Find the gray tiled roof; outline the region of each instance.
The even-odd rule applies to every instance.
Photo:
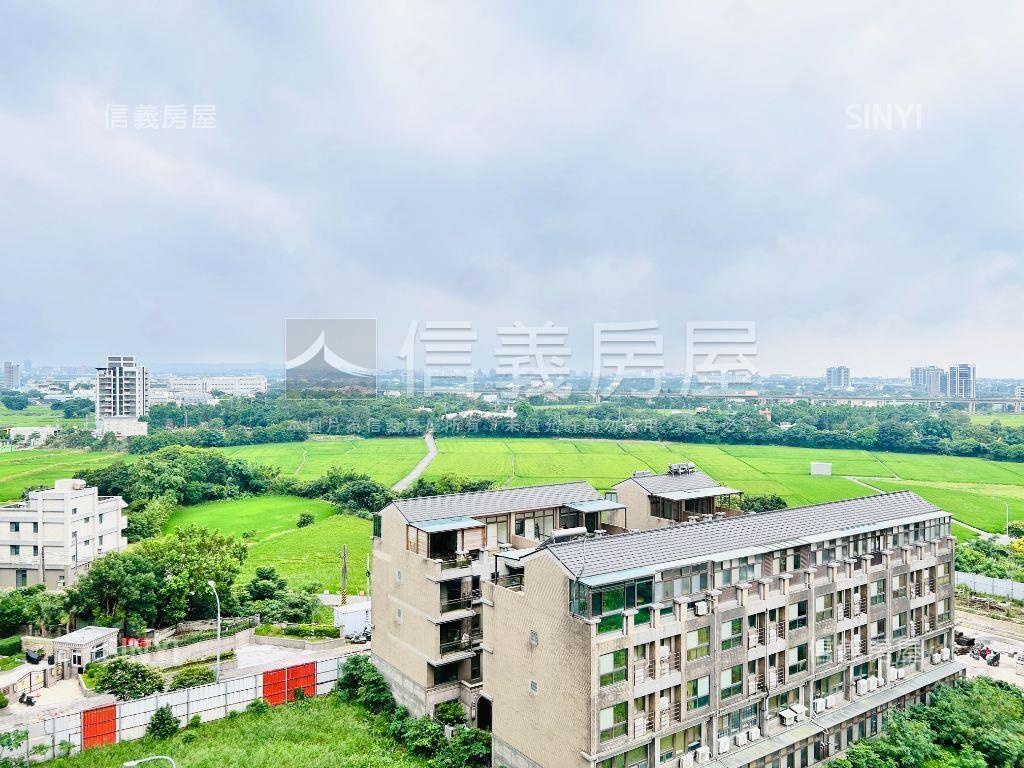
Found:
[[[719,486],[720,484],[709,476],[698,470],[685,474],[659,474],[626,478],[633,480],[649,493],[654,494],[673,491],[699,489]]]
[[[559,484],[492,490],[395,500],[393,504],[409,522],[413,522],[461,516],[473,517],[522,511],[559,507],[572,502],[596,500],[603,498],[593,486],[586,482],[568,482]]]
[[[835,532],[846,531],[902,519],[941,513],[940,509],[910,491],[900,491],[891,493],[809,506],[792,508],[689,525],[677,525],[658,529],[552,544],[546,548],[571,572],[593,576],[705,557],[711,560],[716,553],[734,552],[739,549],[794,545],[803,539]]]

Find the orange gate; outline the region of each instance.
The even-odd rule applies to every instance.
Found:
[[[82,747],[87,748],[116,743],[117,739],[117,705],[109,705],[88,710],[82,711],[82,732],[83,736]]]
[[[312,697],[316,695],[316,662],[311,662],[292,666],[287,669],[287,698],[290,702],[295,699],[295,692],[301,689],[306,697]]]
[[[286,669],[268,671],[263,673],[263,699],[268,703],[272,705],[283,704],[286,699]]]

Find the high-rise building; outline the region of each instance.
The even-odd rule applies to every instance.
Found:
[[[948,374],[946,369],[932,365],[917,367],[911,367],[911,386],[914,391],[937,397],[947,396],[948,387]]]
[[[954,399],[972,399],[976,397],[975,390],[976,372],[974,364],[962,363],[949,366],[947,389],[947,397]]]
[[[14,390],[20,388],[21,384],[21,367],[16,363],[4,361],[3,366],[3,388],[9,390]]]
[[[826,369],[826,389],[848,389],[850,385],[850,369],[846,366],[833,366]]]
[[[1014,395],[1015,399],[1024,399],[1024,385],[1017,385],[1015,388],[1015,393]]]
[[[96,396],[96,432],[100,434],[113,432],[119,436],[146,434],[149,426],[139,419],[148,415],[149,407],[148,397],[149,387],[148,370],[138,364],[134,356],[108,356],[106,367],[97,369]]]
[[[373,661],[390,683],[397,700],[415,715],[430,713],[444,700],[462,700],[473,724],[491,730],[495,765],[530,767],[629,768],[646,765],[733,768],[821,764],[884,728],[889,711],[921,701],[936,685],[962,677],[964,667],[953,659],[954,541],[949,514],[908,491],[752,515],[668,509],[673,525],[633,531],[670,506],[698,496],[709,503],[731,491],[696,473],[668,473],[620,482],[618,498],[603,498],[587,482],[397,500],[375,515],[373,547]]]
[[[32,361],[29,359],[24,359],[22,366],[22,371],[23,375],[27,378],[31,376],[32,372]]]

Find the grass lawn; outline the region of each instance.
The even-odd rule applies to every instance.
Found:
[[[426,768],[427,762],[407,754],[400,746],[385,736],[374,732],[370,724],[355,708],[334,702],[332,697],[320,697],[302,702],[278,706],[260,716],[244,713],[238,716],[205,724],[194,732],[190,744],[183,738],[188,731],[165,741],[141,740],[88,750],[72,757],[56,760],[46,764],[57,768],[110,768],[126,761],[158,754],[172,757],[180,768],[416,768]]]
[[[401,479],[426,455],[425,442],[419,438],[384,438],[372,439],[350,438],[335,438],[292,443],[229,447],[222,450],[230,455],[280,468],[282,472],[306,480],[321,476],[332,466],[362,472],[389,486]]]
[[[976,413],[969,416],[972,424],[982,424],[986,425],[996,421],[1000,422],[1003,426],[1018,427],[1024,426],[1024,413]]]
[[[297,529],[296,523],[300,513],[309,512],[319,521],[335,513],[334,507],[327,502],[321,500],[277,495],[248,498],[214,501],[178,509],[172,514],[167,526],[168,531],[189,524],[196,524],[237,536],[253,531],[255,535],[246,539],[254,543],[273,535]]]
[[[37,485],[52,485],[54,480],[72,477],[79,469],[103,467],[120,458],[131,462],[136,456],[126,454],[82,451],[33,449],[0,454],[0,502],[18,499],[25,487]]]
[[[243,582],[251,578],[257,567],[265,565],[274,567],[294,588],[313,582],[333,591],[340,590],[340,556],[342,545],[348,545],[349,563],[348,590],[353,594],[366,590],[365,572],[371,548],[372,525],[370,521],[348,515],[333,515],[304,528],[295,528],[266,538],[251,546],[239,580]]]
[[[86,419],[65,419],[62,411],[54,411],[49,406],[41,405],[31,405],[20,411],[10,410],[0,403],[0,427],[47,426],[58,426],[65,424],[78,426],[84,423]]]
[[[958,542],[962,542],[977,538],[979,536],[978,532],[955,522],[953,522],[951,526],[951,532],[956,538]]]

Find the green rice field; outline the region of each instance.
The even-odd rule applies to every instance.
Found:
[[[703,445],[654,442],[541,438],[438,438],[439,453],[424,475],[429,478],[450,472],[508,487],[583,479],[604,491],[639,468],[661,472],[672,462],[690,460],[721,483],[751,494],[777,493],[793,505],[823,502],[909,488],[948,511],[964,525],[957,528],[962,538],[977,534],[970,527],[998,534],[1004,529],[1008,510],[1010,519],[1024,519],[1024,465],[971,458],[764,446]],[[194,521],[239,534],[255,530],[252,562],[257,562],[265,550],[284,557],[294,545],[311,546],[306,555],[330,548],[331,554],[324,563],[310,566],[325,575],[324,584],[337,583],[332,573],[342,538],[341,525],[333,522],[325,506],[312,510],[319,522],[308,530],[290,530],[301,506],[317,506],[309,501],[271,498],[209,503],[175,513],[171,525]],[[295,443],[235,447],[224,450],[233,456],[274,466],[302,480],[319,476],[333,466],[364,472],[389,486],[407,474],[426,453],[421,438],[334,438]],[[16,499],[26,486],[50,483],[83,468],[102,466],[120,458],[131,461],[135,456],[60,450],[35,450],[0,454],[0,500]],[[808,468],[812,460],[832,462],[833,477],[810,477]],[[330,541],[319,542],[311,531],[331,532]],[[295,573],[303,573],[301,556],[295,566]]]
[[[308,480],[322,475],[332,466],[362,472],[389,486],[401,479],[427,454],[425,444],[422,438],[383,438],[373,439],[351,438],[314,439],[307,442],[228,447],[223,449],[229,455],[280,468],[283,473],[292,475],[301,480]]]
[[[0,427],[47,426],[58,426],[62,424],[80,425],[84,423],[85,419],[65,419],[62,411],[55,411],[44,405],[31,405],[22,410],[17,411],[8,409],[0,403]]]
[[[259,497],[213,501],[191,506],[181,507],[172,514],[167,526],[168,531],[190,524],[198,525],[243,538],[253,543],[297,530],[296,523],[302,513],[311,513],[318,522],[334,513],[334,507],[326,501],[288,496],[269,495]]]

